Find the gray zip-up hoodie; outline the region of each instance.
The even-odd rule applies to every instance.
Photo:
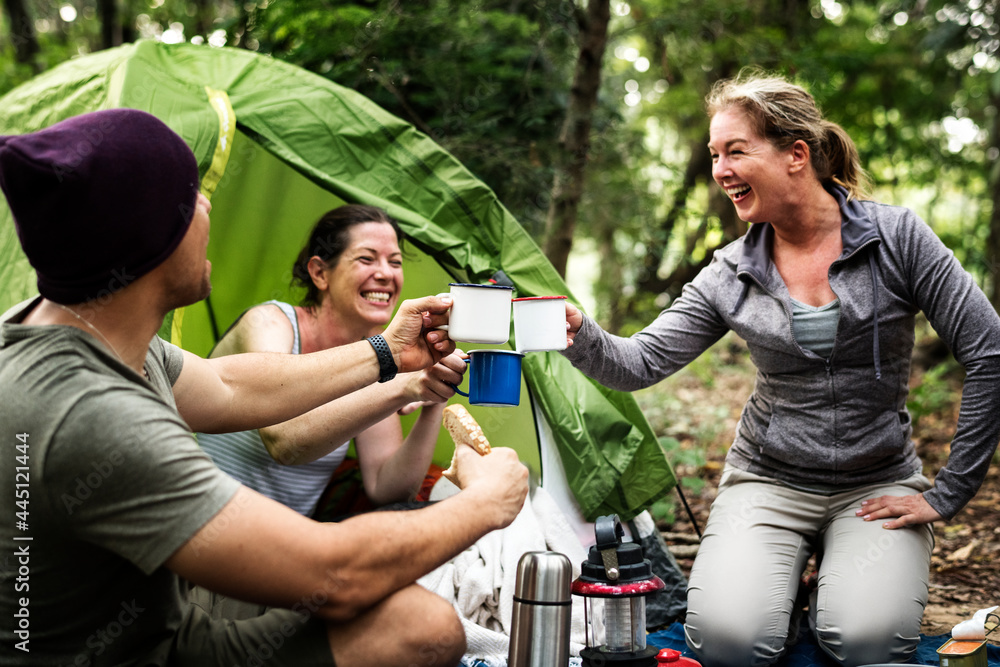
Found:
[[[792,333],[790,294],[768,255],[774,230],[769,223],[754,224],[745,236],[716,252],[710,265],[685,287],[679,299],[644,330],[626,339],[606,333],[588,316],[566,355],[582,372],[611,388],[629,391],[653,385],[688,364],[731,329],[746,341],[757,372],[755,388],[745,406],[726,461],[742,469],[794,484],[849,487],[904,478],[920,469],[906,403],[916,313],[921,310],[966,371],[960,415],[947,465],[937,474],[934,487],[923,496],[945,518],[951,519],[978,491],[1000,437],[1000,319],[979,287],[927,225],[908,209],[846,198],[846,191],[836,185],[829,191],[841,202],[843,254],[830,266],[828,282],[840,301],[840,320],[829,360],[799,346]]]

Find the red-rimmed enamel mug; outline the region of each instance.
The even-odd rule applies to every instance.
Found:
[[[520,352],[563,350],[567,348],[567,334],[565,305],[567,296],[539,296],[513,299],[515,342],[515,349]]]

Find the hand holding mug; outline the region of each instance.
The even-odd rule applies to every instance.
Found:
[[[403,301],[394,317],[383,334],[400,372],[418,371],[432,365],[454,350],[454,343],[438,333],[433,337],[427,330],[448,322],[446,312],[451,305],[451,299],[445,295],[427,297]]]
[[[583,314],[578,308],[567,300],[565,303],[565,307],[567,326],[568,347],[572,345],[577,334],[581,328],[583,323]]]
[[[465,353],[457,349],[432,366],[418,373],[408,374],[405,380],[407,384],[406,391],[410,403],[400,410],[400,414],[408,414],[414,411],[419,407],[435,404],[445,404],[455,393],[454,386],[461,383],[468,367],[465,358]]]
[[[505,344],[509,338],[513,287],[489,284],[450,283],[450,296],[453,301],[447,323],[436,327],[448,332],[448,336],[452,341],[468,342],[482,344]]]
[[[558,351],[566,349],[568,345],[566,310],[565,304],[567,300],[567,296],[538,296],[513,299],[513,311],[516,349],[521,352],[544,351]]]

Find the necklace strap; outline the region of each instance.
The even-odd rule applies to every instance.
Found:
[[[81,322],[95,333],[118,359],[124,365],[128,366],[113,344],[110,341],[97,327],[70,308],[62,304],[51,302],[71,315]],[[141,374],[148,380],[148,374],[144,367]]]

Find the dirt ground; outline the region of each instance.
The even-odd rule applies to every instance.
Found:
[[[675,468],[679,478],[702,480],[693,484],[689,480],[682,488],[699,526],[704,527],[711,502],[714,498],[727,444],[731,439],[744,402],[752,389],[753,375],[738,344],[731,344],[721,354],[722,365],[714,365],[710,375],[704,370],[679,374],[637,398],[656,429],[679,441],[682,451],[695,448],[705,452],[703,457],[679,456]],[[976,610],[1000,603],[1000,467],[996,454],[987,477],[976,497],[953,520],[934,524],[935,544],[932,559],[929,601],[923,618],[922,633],[930,635],[948,634],[956,623],[969,618]],[[938,398],[927,403],[932,410],[921,414],[915,425],[914,437],[927,474],[931,479],[946,462],[958,414],[961,380],[961,370],[937,377]],[[686,575],[694,558],[684,554],[697,548],[686,543],[695,532],[682,506],[677,505],[673,523],[661,521],[659,525]],[[921,385],[924,371],[916,365],[910,390]],[[705,448],[706,437],[714,437],[715,445]],[[666,401],[667,409],[660,408]]]

